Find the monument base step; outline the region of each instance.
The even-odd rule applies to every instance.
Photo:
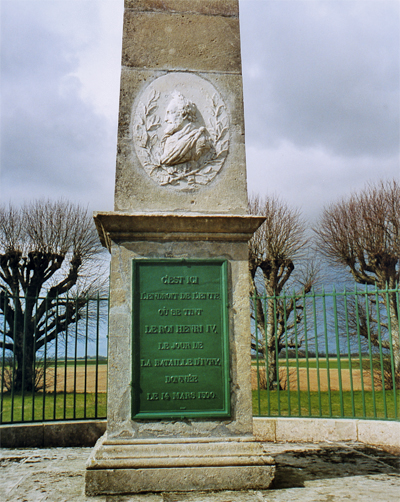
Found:
[[[274,478],[275,468],[273,459],[265,453],[262,444],[250,438],[185,438],[149,440],[122,440],[112,441],[103,436],[98,442],[86,464],[86,495],[127,494],[146,492],[234,490],[255,489],[268,489]]]

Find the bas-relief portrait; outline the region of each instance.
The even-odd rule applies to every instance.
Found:
[[[168,174],[164,183],[173,183],[182,174],[187,174],[193,178],[194,174],[190,175],[191,172],[195,173],[199,160],[213,148],[213,143],[209,133],[205,127],[196,127],[197,115],[197,108],[195,104],[187,99],[180,93],[174,92],[171,100],[167,108],[165,118],[166,126],[161,142],[161,148],[163,152],[160,158],[160,165]],[[188,178],[189,185],[192,180]]]
[[[194,75],[169,74],[153,81],[142,97],[133,115],[132,134],[137,155],[144,169],[150,177],[160,185],[180,190],[193,190],[208,184],[221,169],[229,149],[229,122],[225,106],[217,92],[209,83]],[[178,80],[180,85],[175,85],[174,80]],[[165,110],[161,119],[163,109]]]

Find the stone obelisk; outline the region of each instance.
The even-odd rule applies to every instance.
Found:
[[[107,432],[98,442],[87,463],[86,492],[93,495],[136,492],[268,488],[273,477],[274,465],[252,435],[252,423],[248,254],[247,242],[264,219],[248,215],[245,159],[244,129],[238,0],[125,0],[117,161],[114,212],[94,214],[101,241],[111,252],[108,371],[108,411]]]

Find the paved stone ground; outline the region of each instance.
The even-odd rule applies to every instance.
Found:
[[[277,471],[274,486],[269,491],[171,493],[92,497],[85,497],[84,492],[84,482],[85,462],[92,448],[11,449],[0,449],[0,465],[1,469],[0,494],[0,502],[39,502],[43,501],[60,502],[78,501],[95,502],[273,502],[301,501],[314,502],[349,501],[398,502],[400,498],[400,450],[384,450],[357,443],[326,443],[322,444],[269,444],[270,454],[276,459]]]

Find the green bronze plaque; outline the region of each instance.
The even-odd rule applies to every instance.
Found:
[[[228,323],[227,264],[226,260],[133,259],[133,318],[132,419],[167,419],[191,417],[230,417],[229,352]]]

